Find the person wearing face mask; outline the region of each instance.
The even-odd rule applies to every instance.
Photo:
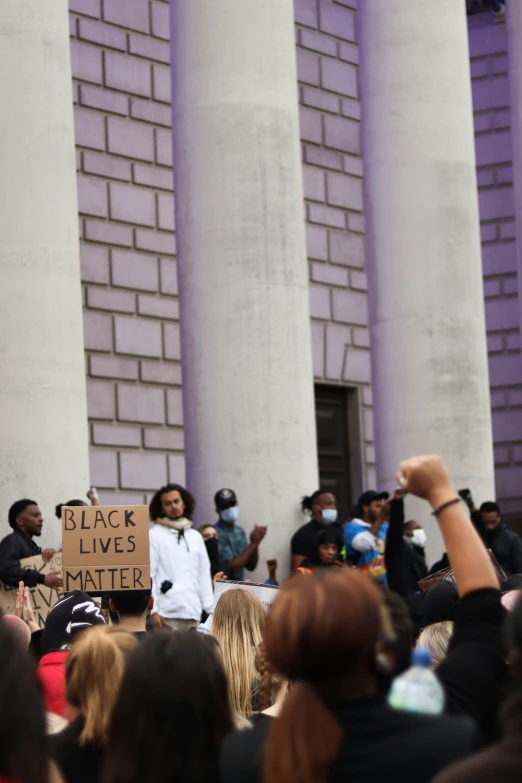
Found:
[[[316,541],[318,534],[332,525],[337,523],[338,516],[336,498],[329,490],[319,489],[310,495],[303,498],[301,504],[302,511],[311,515],[310,521],[298,529],[291,539],[291,570],[294,571],[301,566],[303,560],[316,557]]]
[[[257,566],[259,554],[259,546],[266,534],[266,526],[255,526],[250,535],[250,541],[248,541],[245,531],[237,523],[240,513],[237,497],[234,491],[225,487],[215,494],[214,499],[215,506],[219,519],[215,526],[218,533],[222,561],[227,567],[231,580],[243,581],[245,568],[252,572]]]
[[[213,581],[220,579],[231,579],[232,572],[227,563],[224,563],[221,557],[221,552],[219,540],[219,535],[214,524],[208,524],[198,528],[198,532],[202,535],[210,562],[211,570],[211,574]]]
[[[368,490],[360,496],[357,506],[358,516],[347,523],[344,529],[344,537],[347,559],[351,564],[364,571],[381,582],[386,583],[386,572],[384,560],[384,544],[388,528],[387,518],[389,511],[389,505],[384,503],[389,497],[387,492],[379,493],[373,490]]]
[[[414,520],[404,522],[404,494],[403,490],[397,490],[390,504],[389,523],[385,547],[385,562],[388,586],[394,592],[399,594],[407,604],[413,622],[415,636],[419,633],[423,625],[422,611],[424,596],[418,585],[419,581],[427,576],[428,572],[424,547],[427,539],[424,529]]]

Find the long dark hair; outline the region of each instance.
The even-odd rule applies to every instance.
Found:
[[[171,783],[207,783],[218,778],[218,762],[220,746],[224,737],[233,727],[224,670],[215,652],[194,632],[160,631],[143,641],[129,659],[114,713],[109,739],[103,779],[104,783]]]
[[[45,720],[40,688],[34,667],[27,653],[19,644],[9,628],[3,624],[0,617],[0,703],[3,707],[0,711],[0,776],[11,779],[19,783],[49,783],[49,765],[47,747]]]
[[[185,488],[178,484],[173,483],[160,488],[154,495],[149,505],[150,519],[154,521],[164,516],[164,513],[161,498],[163,494],[174,491],[178,491],[183,501],[185,508],[183,515],[188,519],[192,519],[194,511],[196,505],[196,501],[192,494]]]

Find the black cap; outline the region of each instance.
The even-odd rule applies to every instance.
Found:
[[[358,513],[362,515],[363,507],[368,506],[373,502],[379,500],[387,500],[389,497],[389,493],[383,492],[379,493],[373,490],[368,490],[362,494],[359,498],[357,506]]]
[[[222,511],[226,509],[237,505],[238,503],[236,495],[234,491],[227,488],[225,488],[220,490],[215,494],[214,499],[215,506],[218,511]]]
[[[105,623],[100,607],[90,596],[83,592],[77,590],[58,601],[49,611],[41,639],[41,649],[42,655],[52,651],[67,649],[72,640],[77,633],[89,626],[106,624]]]

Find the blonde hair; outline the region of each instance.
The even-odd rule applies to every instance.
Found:
[[[428,626],[422,630],[417,640],[416,647],[428,648],[432,656],[430,667],[432,669],[436,669],[446,657],[449,643],[453,634],[454,625],[452,621],[441,621]]]
[[[80,736],[80,745],[89,743],[102,750],[106,744],[109,725],[114,705],[116,701],[124,671],[126,657],[137,647],[137,641],[134,635],[117,627],[95,626],[82,632],[73,641],[67,659],[66,669],[67,699],[71,705],[79,709],[85,720],[85,724]]]
[[[256,666],[256,650],[261,642],[266,613],[262,603],[254,594],[242,589],[230,589],[223,593],[218,601],[213,614],[212,634],[220,644],[223,663],[227,677],[230,699],[233,710],[243,716],[248,717],[254,712],[253,705],[259,686],[259,678]]]

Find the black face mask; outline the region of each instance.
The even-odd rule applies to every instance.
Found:
[[[219,540],[216,538],[210,538],[205,541],[205,544],[210,561],[212,565],[218,565],[220,557],[219,548]]]

